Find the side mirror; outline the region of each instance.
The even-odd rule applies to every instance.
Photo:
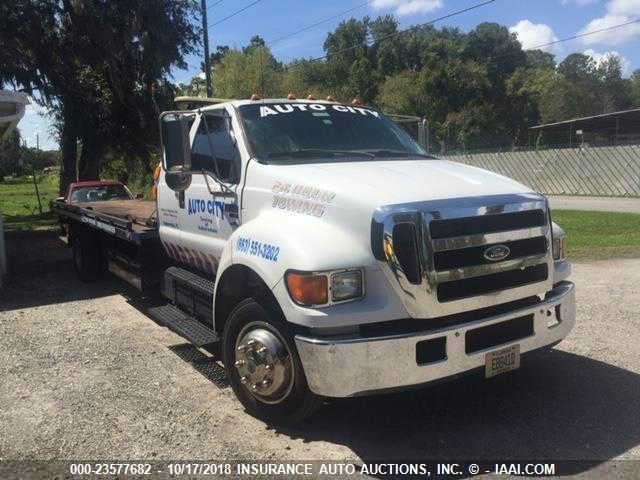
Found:
[[[160,117],[160,127],[162,150],[162,159],[163,167],[166,173],[165,177],[167,184],[172,190],[179,191],[185,190],[191,184],[191,148],[189,135],[190,129],[195,117],[193,113],[177,112],[163,112]]]
[[[135,199],[142,199],[144,198],[144,194],[140,192],[139,192],[135,194]]]

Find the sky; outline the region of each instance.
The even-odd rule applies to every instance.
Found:
[[[297,58],[322,56],[322,45],[328,32],[334,30],[340,21],[350,18],[374,17],[390,13],[396,16],[402,29],[481,3],[481,0],[261,0],[238,15],[214,25],[228,15],[254,2],[256,0],[208,0],[209,41],[212,52],[218,44],[240,48],[248,43],[250,38],[257,34],[263,37],[278,59],[285,62]],[[559,40],[640,19],[640,0],[495,0],[494,2],[434,24],[438,26],[455,26],[465,31],[473,29],[477,24],[488,21],[496,22],[509,27],[515,33],[525,49],[537,47]],[[640,67],[640,21],[623,27],[584,36],[573,40],[544,47],[560,61],[570,53],[581,52],[589,54],[598,62],[609,53],[616,53],[621,57],[626,77]],[[51,131],[51,121],[40,106],[33,104],[27,107],[25,116],[19,125],[23,137],[29,146],[35,146],[38,133],[42,149],[58,148]],[[173,69],[173,81],[186,82],[199,73],[201,56],[187,56],[188,70]],[[332,19],[285,40],[275,41],[281,37],[328,18]]]

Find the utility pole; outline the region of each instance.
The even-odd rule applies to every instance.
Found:
[[[39,135],[40,134],[36,133],[36,149],[39,150]]]
[[[207,13],[206,0],[201,0],[203,31],[204,54],[205,58],[204,61],[205,71],[206,87],[207,97],[212,97],[212,88],[210,67],[209,60],[209,40],[208,36]]]

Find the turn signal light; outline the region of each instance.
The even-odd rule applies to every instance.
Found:
[[[308,100],[317,100],[317,97],[315,95],[311,94],[310,93],[307,97]]]
[[[256,93],[255,93],[251,95],[250,100],[255,101],[263,99],[261,97],[261,96]]]
[[[305,273],[289,272],[286,276],[286,283],[290,296],[297,304],[305,306],[318,305],[322,305],[328,303],[328,280],[326,275],[317,275]]]
[[[158,188],[157,187],[161,173],[161,169],[162,169],[160,162],[155,168],[153,174],[153,178],[154,182],[151,191],[151,197],[154,201],[155,200],[157,199]]]

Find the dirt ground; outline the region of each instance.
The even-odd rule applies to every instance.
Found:
[[[274,428],[246,414],[225,381],[223,370],[208,353],[198,350],[142,314],[148,304],[118,280],[106,280],[90,285],[81,284],[72,273],[68,250],[61,249],[50,232],[34,232],[7,237],[13,273],[0,298],[0,459],[176,459],[347,460],[355,462],[402,459],[587,459],[601,461],[615,458],[640,460],[640,259],[606,261],[575,265],[573,278],[577,285],[578,309],[577,326],[568,338],[551,351],[523,359],[522,368],[514,374],[488,380],[473,376],[411,392],[328,402],[313,418],[293,428]]]

